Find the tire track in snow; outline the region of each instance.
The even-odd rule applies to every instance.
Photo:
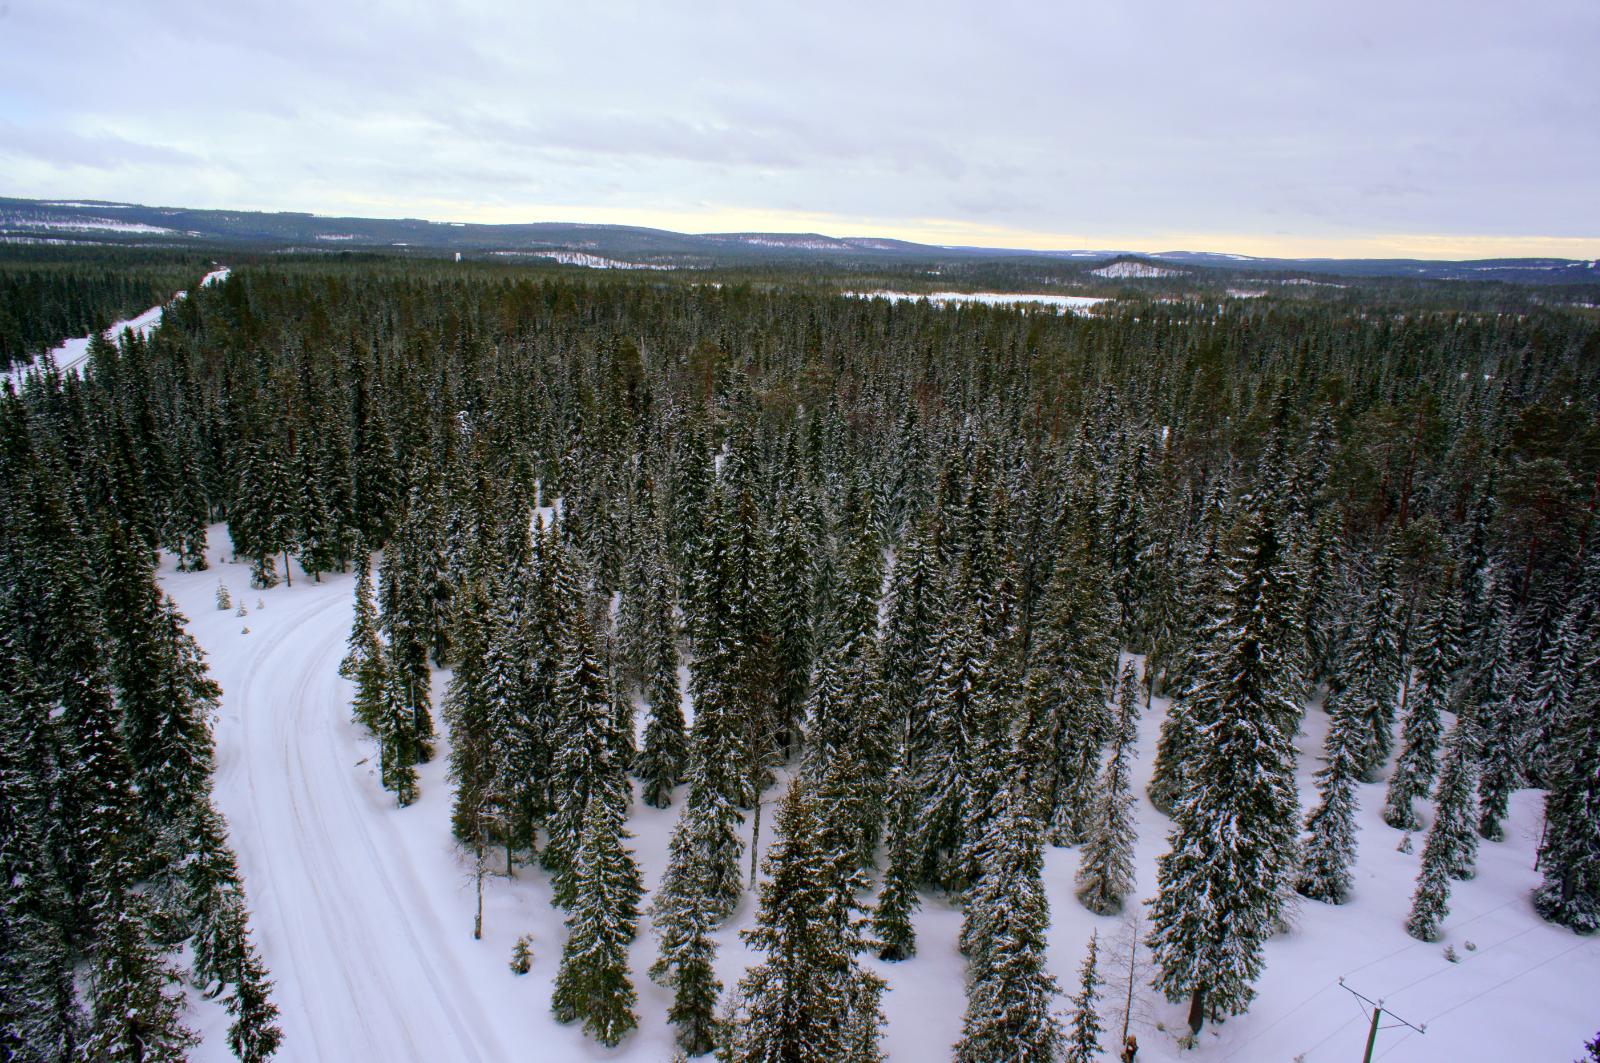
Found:
[[[347,723],[346,686],[335,671],[343,642],[332,635],[329,612],[351,605],[343,593],[329,591],[299,599],[279,595],[244,668],[230,677],[238,693],[232,716],[219,731],[233,730],[242,740],[220,760],[218,786],[247,796],[251,815],[231,830],[255,893],[269,905],[281,946],[272,950],[279,985],[298,994],[298,1015],[284,1015],[295,1059],[486,1060],[508,1059],[412,866],[390,809],[382,806],[355,767],[363,746]],[[384,943],[398,937],[400,949]]]

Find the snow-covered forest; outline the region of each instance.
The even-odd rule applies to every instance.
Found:
[[[184,271],[154,332],[91,340],[79,372],[43,367],[0,396],[0,1046],[16,1061],[602,1059],[1089,1061],[1260,1060],[1355,1058],[1381,999],[1375,1059],[1574,1059],[1600,1023],[1600,361],[1600,319],[1577,309],[1450,309],[1447,296],[1389,285],[1239,300],[1123,297],[1076,313],[846,297],[823,282],[580,276],[554,267],[258,258]],[[98,264],[0,288],[10,320],[35,322],[0,351],[19,362],[72,325],[100,328],[157,278]],[[45,291],[76,293],[72,312],[17,309]]]

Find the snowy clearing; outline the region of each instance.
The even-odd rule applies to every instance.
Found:
[[[889,290],[875,290],[862,292],[845,292],[848,297],[868,299],[884,299],[893,302],[925,300],[936,305],[946,305],[954,303],[973,303],[995,306],[1039,305],[1059,310],[1074,311],[1086,309],[1107,301],[1105,297],[1078,296],[1047,293],[963,292],[950,291],[927,293],[912,293]]]
[[[449,838],[448,740],[420,771],[422,799],[401,811],[378,785],[372,742],[350,718],[351,685],[336,674],[352,615],[352,576],[335,574],[315,584],[296,570],[294,586],[252,591],[246,565],[218,562],[229,549],[224,528],[211,528],[208,572],[178,573],[165,557],[160,577],[185,614],[224,692],[217,728],[216,792],[248,887],[256,937],[277,984],[286,1061],[614,1060],[659,1063],[672,1054],[667,995],[643,975],[656,952],[647,916],[630,954],[641,1028],[613,1051],[550,1018],[549,1004],[564,931],[543,871],[526,868],[487,883],[484,941],[472,940],[473,891],[468,866]],[[1360,787],[1361,844],[1352,902],[1339,908],[1304,901],[1297,929],[1268,943],[1259,996],[1248,1015],[1207,1027],[1193,1053],[1174,1047],[1185,1009],[1147,994],[1149,1023],[1138,1027],[1142,1062],[1187,1060],[1337,1061],[1355,1058],[1366,1037],[1366,1020],[1338,986],[1338,978],[1429,1030],[1424,1037],[1399,1028],[1380,1032],[1376,1059],[1448,1063],[1469,1059],[1569,1060],[1594,1028],[1593,987],[1600,983],[1600,939],[1579,937],[1536,918],[1527,896],[1540,877],[1531,869],[1541,821],[1541,793],[1525,790],[1514,795],[1504,844],[1483,843],[1476,879],[1455,885],[1441,943],[1419,944],[1402,930],[1420,854],[1396,851],[1401,835],[1381,823],[1382,783]],[[887,1058],[908,1063],[949,1058],[964,1011],[964,961],[955,948],[961,913],[927,894],[917,919],[918,955],[902,964],[869,963],[892,987],[884,999]],[[1071,989],[1091,929],[1113,938],[1120,921],[1091,915],[1072,896],[1077,851],[1049,848],[1045,873],[1052,909],[1050,960],[1063,989]],[[1138,897],[1154,896],[1154,858],[1165,849],[1167,822],[1143,797],[1165,704],[1159,697],[1140,723]],[[629,824],[648,889],[660,882],[676,808],[655,810],[636,803]],[[730,990],[751,959],[736,933],[754,922],[749,893],[719,938],[718,973]],[[1310,802],[1327,717],[1313,705],[1298,741],[1302,803]],[[221,1011],[208,1001],[190,1016],[206,1037],[196,1060],[229,1060]],[[513,942],[530,931],[535,939],[533,972],[519,979],[506,969]],[[213,606],[219,576],[250,612],[243,618]],[[435,707],[447,675],[435,674]]]
[[[1121,261],[1089,271],[1097,276],[1114,279],[1152,279],[1187,275],[1188,270],[1160,267],[1141,262]]]

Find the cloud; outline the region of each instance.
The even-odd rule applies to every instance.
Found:
[[[168,146],[131,140],[113,133],[80,134],[67,130],[19,126],[0,117],[0,158],[23,160],[60,169],[85,168],[108,171],[120,171],[132,166],[193,166],[203,163],[201,157],[190,152]]]
[[[0,41],[0,180],[9,192],[344,213],[381,201],[408,216],[447,209],[458,219],[625,218],[740,220],[746,228],[783,228],[794,218],[887,236],[968,227],[1036,247],[1068,234],[1098,246],[1127,246],[1149,234],[1241,240],[1298,238],[1308,247],[1409,233],[1531,240],[1530,233],[1597,242],[1592,177],[1600,163],[1600,83],[1590,69],[1600,49],[1600,6],[1589,0],[1546,0],[1533,8],[1464,0],[1444,19],[1434,7],[1363,0],[1313,7],[1241,0],[1213,4],[1051,5],[1004,0],[981,3],[748,5],[708,0],[693,5],[433,3],[179,5],[55,0],[12,10]]]

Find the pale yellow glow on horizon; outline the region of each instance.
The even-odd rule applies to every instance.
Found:
[[[1308,234],[1186,231],[1106,232],[1040,231],[943,218],[885,220],[819,212],[731,208],[673,209],[476,202],[444,197],[424,199],[377,196],[353,197],[335,206],[314,209],[320,215],[375,217],[422,217],[432,221],[501,224],[548,222],[630,225],[688,233],[745,232],[812,232],[834,237],[875,237],[927,244],[1039,250],[1097,250],[1143,252],[1193,251],[1275,258],[1405,258],[1451,260],[1511,257],[1600,258],[1600,236],[1498,235],[1435,233]],[[284,209],[264,205],[248,209]]]

